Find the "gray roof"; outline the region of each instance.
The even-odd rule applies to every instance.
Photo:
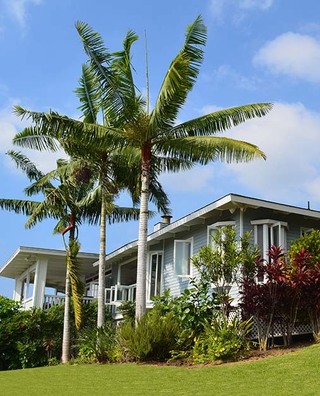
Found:
[[[194,225],[203,223],[208,218],[212,217],[213,212],[217,211],[232,210],[240,208],[265,208],[274,210],[276,212],[280,212],[288,214],[295,214],[314,219],[320,220],[320,211],[269,201],[231,193],[195,211],[148,235],[148,244],[151,245],[165,239],[172,237],[172,235],[187,229]],[[106,257],[107,263],[120,259],[126,256],[129,257],[134,255],[137,250],[138,242],[139,241],[135,240],[110,253]]]

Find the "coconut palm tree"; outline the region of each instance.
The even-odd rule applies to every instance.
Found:
[[[206,28],[201,17],[197,17],[187,29],[184,45],[171,63],[165,76],[153,109],[150,111],[149,92],[145,100],[137,89],[134,82],[131,61],[131,46],[137,39],[136,33],[129,31],[125,38],[123,50],[112,54],[107,51],[100,35],[84,22],[78,22],[76,26],[89,60],[91,74],[99,83],[94,85],[99,89],[100,106],[103,110],[103,124],[80,122],[60,115],[54,112],[42,113],[31,112],[20,107],[15,108],[16,113],[21,117],[31,118],[35,126],[16,135],[15,142],[26,146],[54,148],[56,144],[52,137],[58,140],[66,150],[83,152],[83,147],[88,147],[94,152],[95,148],[100,150],[108,148],[108,153],[116,150],[120,157],[125,154],[130,168],[132,158],[140,160],[140,186],[138,190],[140,207],[138,246],[136,315],[139,319],[146,310],[146,277],[148,204],[151,193],[151,180],[156,180],[162,171],[178,171],[190,168],[194,163],[206,164],[212,161],[247,161],[257,158],[265,158],[264,153],[256,146],[247,142],[240,141],[216,135],[252,118],[265,116],[272,107],[269,103],[250,104],[218,111],[176,125],[179,111],[185,103],[188,95],[196,81],[203,58],[203,51],[206,41]]]

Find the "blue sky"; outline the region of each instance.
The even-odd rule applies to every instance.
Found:
[[[273,102],[275,108],[264,118],[245,123],[223,135],[250,141],[258,145],[267,155],[267,161],[261,160],[246,164],[214,164],[177,175],[163,175],[161,180],[171,200],[173,218],[177,219],[231,192],[306,207],[309,200],[312,208],[320,210],[320,25],[319,21],[320,5],[319,0],[308,0],[308,7],[300,0],[126,0],[114,1],[92,0],[0,0],[0,51],[1,55],[0,80],[0,198],[24,198],[23,189],[29,184],[5,154],[12,146],[12,137],[25,126],[12,112],[12,106],[18,104],[31,110],[44,111],[51,109],[75,118],[79,117],[78,102],[74,92],[79,80],[82,64],[86,59],[74,25],[77,20],[87,22],[101,34],[109,50],[118,50],[127,31],[132,28],[141,38],[133,47],[133,61],[136,71],[135,79],[141,91],[145,91],[145,49],[144,36],[146,31],[148,46],[151,101],[155,98],[168,66],[181,47],[186,28],[198,15],[202,15],[208,29],[208,39],[204,60],[198,80],[179,116],[180,121],[222,108],[257,102]],[[4,264],[19,245],[63,249],[61,236],[52,236],[53,222],[46,221],[31,230],[24,230],[25,217],[1,210],[0,215],[0,267]],[[137,222],[108,226],[107,251],[111,251],[137,237],[138,227]],[[98,252],[98,228],[84,226],[80,231],[81,251]],[[58,154],[24,151],[44,172],[53,168]],[[12,297],[13,281],[0,277],[0,294]],[[155,218],[150,221],[150,230],[159,219]],[[119,204],[128,204],[126,197],[120,199]]]

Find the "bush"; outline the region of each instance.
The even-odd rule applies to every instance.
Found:
[[[126,360],[141,361],[163,361],[171,357],[171,351],[176,345],[177,336],[179,331],[179,326],[172,313],[162,314],[158,309],[153,309],[142,317],[135,327],[135,324],[129,321],[120,324],[118,333],[120,345],[122,350],[123,356]]]
[[[195,344],[193,348],[192,358],[195,363],[204,363],[213,362],[218,360],[225,361],[234,361],[238,360],[240,356],[250,350],[250,344],[248,336],[252,326],[252,320],[242,321],[237,317],[228,320],[226,316],[219,314],[217,314],[210,324],[208,322],[203,333],[195,340]]]
[[[0,296],[0,370],[20,369],[22,368],[37,367],[55,363],[59,361],[61,356],[64,313],[64,305],[55,305],[45,312],[38,309],[23,311],[20,310],[20,304],[7,298]],[[93,335],[96,331],[97,303],[93,302],[84,306],[84,323],[87,329],[92,329]],[[105,359],[103,350],[106,336],[99,334],[95,336],[96,344],[93,349],[98,359],[104,360]],[[75,345],[77,337],[74,321],[70,320],[71,345]],[[76,350],[72,350],[73,358],[76,354]]]
[[[116,335],[116,330],[114,325],[110,322],[105,324],[105,326],[97,328],[84,328],[79,334],[77,343],[79,348],[78,351],[78,357],[81,361],[88,362],[97,362],[101,363],[110,362],[114,362],[118,360],[117,346]]]

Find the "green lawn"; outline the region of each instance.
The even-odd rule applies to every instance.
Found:
[[[219,395],[230,396],[235,395],[239,396],[262,395],[274,396],[299,395],[320,395],[320,345],[314,345],[280,356],[267,358],[260,360],[206,367],[180,367],[127,364],[117,365],[69,365],[12,371],[0,372],[0,392],[1,396],[28,395],[58,396],[63,395],[85,395],[89,396],[104,395],[203,395],[211,396]]]

